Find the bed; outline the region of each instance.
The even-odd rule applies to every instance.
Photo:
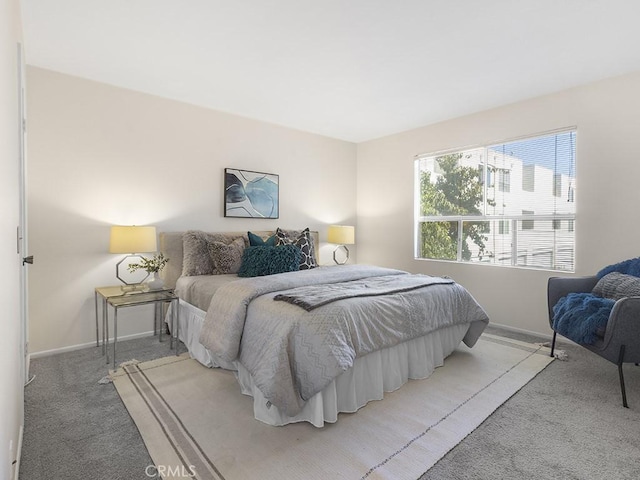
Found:
[[[409,274],[403,271],[367,265],[316,266],[315,245],[319,245],[317,231],[281,231],[273,232],[252,232],[251,243],[246,232],[207,233],[194,231],[160,233],[160,250],[170,260],[163,273],[166,286],[174,288],[180,299],[180,336],[191,356],[207,367],[234,370],[243,393],[252,396],[255,418],[273,426],[305,421],[318,427],[337,421],[339,412],[354,412],[373,400],[381,400],[386,392],[396,390],[409,380],[427,378],[461,342],[472,348],[488,323],[488,317],[482,308],[464,288],[450,279]],[[283,253],[283,248],[251,245],[273,239],[276,233],[296,247],[295,270],[269,275],[238,277],[238,255],[242,256],[241,275],[246,275],[250,254]],[[229,253],[236,260],[215,261],[220,250]]]

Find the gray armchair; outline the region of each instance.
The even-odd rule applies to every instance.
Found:
[[[637,365],[640,361],[640,297],[635,296],[618,299],[610,314],[604,336],[592,345],[580,344],[585,348],[613,363],[618,367],[623,406],[628,408],[622,367],[623,363],[633,363]],[[559,299],[571,293],[590,293],[598,281],[597,276],[567,278],[559,277],[551,277],[548,281],[548,309],[550,326],[553,330],[553,308]],[[557,334],[554,330],[551,351],[551,356],[554,356],[555,343]]]

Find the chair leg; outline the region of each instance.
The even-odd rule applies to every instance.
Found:
[[[624,344],[620,346],[618,362],[618,367],[620,382],[622,397],[623,403],[623,407],[628,408],[625,386],[624,382],[623,369],[622,370],[625,348]]]
[[[552,341],[550,356],[553,357],[554,357],[554,352],[556,340],[557,332],[554,331]]]

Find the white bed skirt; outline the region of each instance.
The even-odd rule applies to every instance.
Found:
[[[253,382],[250,373],[239,363],[221,365],[214,360],[208,351],[198,340],[206,312],[180,300],[180,338],[189,350],[191,357],[208,367],[218,367],[235,370],[242,392],[254,398],[254,418],[270,425],[279,426],[302,421],[310,422],[317,427],[322,427],[324,422],[335,423],[340,412],[354,412],[373,400],[381,400],[386,392],[397,390],[410,379],[426,379],[438,366],[442,366],[445,358],[452,353],[462,340],[469,328],[469,324],[455,325],[441,329],[424,336],[367,355],[356,359],[352,368],[344,372],[323,390],[309,399],[300,413],[294,417],[285,416],[274,406],[270,405]]]

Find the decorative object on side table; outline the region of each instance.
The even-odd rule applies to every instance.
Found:
[[[141,253],[149,253],[157,251],[157,247],[156,228],[152,226],[111,226],[109,253],[123,253],[127,255],[116,264],[116,276],[123,284],[123,290],[135,290],[139,288],[149,275],[134,281],[124,279],[120,270],[120,265],[127,260],[135,257],[142,259]]]
[[[339,245],[334,249],[333,258],[335,263],[341,265],[346,264],[349,258],[349,251],[346,245],[350,245],[355,243],[355,230],[354,226],[330,225],[328,231],[327,242]],[[345,253],[345,258],[341,261],[338,260],[337,253],[341,249],[343,249]]]
[[[129,264],[128,269],[130,272],[134,272],[140,269],[144,269],[151,278],[152,279],[146,282],[148,286],[151,290],[163,289],[164,284],[162,278],[160,278],[159,273],[162,270],[169,260],[161,253],[159,253],[150,258],[144,257],[140,257],[140,263]]]

